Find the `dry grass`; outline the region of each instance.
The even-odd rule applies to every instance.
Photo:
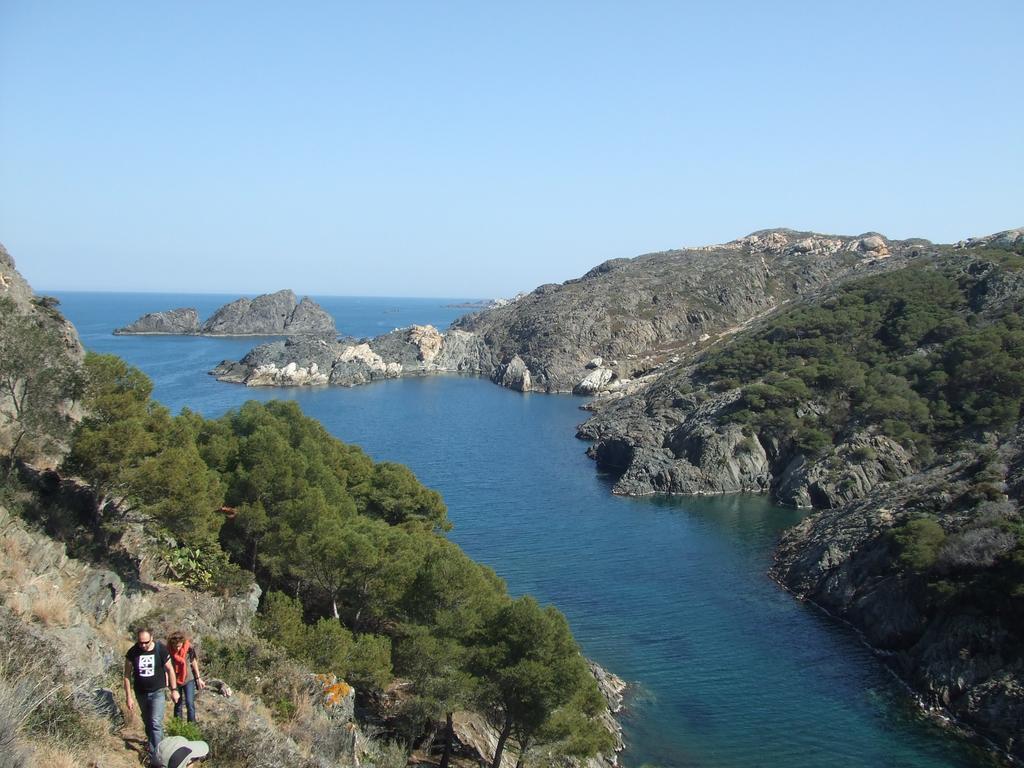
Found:
[[[31,747],[31,757],[28,765],[34,768],[79,768],[88,764],[85,757],[79,749],[72,748],[57,744],[36,744]]]
[[[102,736],[98,737],[86,747],[56,742],[35,741],[28,745],[29,757],[25,768],[139,768],[140,764],[139,754],[128,747],[123,739],[106,733],[104,728]]]
[[[46,627],[67,627],[71,621],[73,606],[70,600],[62,593],[54,589],[39,594],[32,599],[30,607],[30,613]]]

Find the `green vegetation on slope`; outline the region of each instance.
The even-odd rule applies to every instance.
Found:
[[[517,743],[520,753],[543,744],[545,754],[586,756],[611,747],[611,736],[597,720],[603,700],[561,613],[525,597],[513,601],[494,572],[477,564],[441,534],[450,527],[442,497],[423,486],[405,466],[374,462],[360,449],[336,440],[292,402],[249,403],[213,421],[186,410],[176,417],[150,398],[152,385],[144,375],[114,356],[88,355],[85,364],[85,417],[75,430],[64,468],[87,479],[97,492],[96,523],[102,526],[108,499],[149,516],[179,546],[168,554],[168,564],[190,586],[239,591],[255,577],[265,594],[257,626],[263,639],[314,669],[352,681],[365,692],[383,688],[395,674],[414,680],[417,695],[407,705],[410,740],[431,720],[449,720],[455,709],[476,708],[489,717],[506,743]],[[217,662],[225,669],[242,668],[269,653],[259,648],[216,647]]]
[[[1007,311],[995,318],[984,318],[972,308],[971,293],[976,281],[966,272],[922,264],[846,285],[821,303],[802,305],[779,314],[757,332],[738,339],[710,355],[699,367],[698,374],[718,388],[742,387],[739,401],[729,417],[768,437],[791,442],[800,452],[813,456],[829,448],[837,438],[853,429],[871,427],[914,449],[921,463],[927,464],[938,450],[959,438],[1012,427],[1019,420],[1024,396],[1024,325],[1017,311]]]
[[[1008,495],[1004,448],[1018,432],[1024,406],[1024,322],[1021,318],[1021,291],[1014,275],[1024,264],[1018,253],[982,248],[914,265],[847,284],[822,300],[782,311],[758,329],[709,354],[697,369],[698,380],[717,390],[740,389],[739,398],[725,418],[748,426],[751,438],[778,445],[784,459],[800,453],[812,458],[829,453],[835,444],[859,431],[889,436],[911,450],[920,469],[957,462],[963,466],[935,495],[910,500],[914,514],[894,528],[889,539],[894,566],[927,585],[923,605],[934,615],[966,611],[1001,617],[1012,630],[1024,634],[1024,525],[1015,499]],[[863,445],[850,455],[856,461],[874,461],[873,449]]]
[[[2,460],[8,471],[19,458],[53,451],[70,430],[70,421],[64,404],[78,395],[81,383],[76,370],[67,364],[67,350],[56,327],[35,315],[19,313],[13,301],[3,296],[0,300],[0,415],[4,424],[9,424],[11,433]]]

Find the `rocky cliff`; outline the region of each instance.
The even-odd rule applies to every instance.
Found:
[[[616,475],[614,491],[625,495],[770,492],[782,503],[800,507],[834,507],[864,496],[878,484],[899,479],[928,464],[929,459],[915,454],[914,440],[895,440],[881,424],[887,416],[909,417],[904,413],[883,414],[885,403],[860,403],[870,396],[886,397],[917,412],[926,425],[927,399],[946,395],[915,384],[906,366],[941,368],[950,363],[934,361],[945,332],[937,326],[981,325],[1015,314],[1024,300],[1024,273],[1015,263],[1006,269],[999,260],[1021,257],[988,243],[1010,241],[1024,249],[1024,235],[1013,231],[954,248],[915,244],[913,258],[867,266],[846,278],[685,357],[670,361],[613,394],[597,398],[585,406],[594,414],[578,428],[577,437],[593,442],[587,451],[601,469]],[[804,427],[816,429],[828,441],[811,449],[790,439]],[[864,313],[841,315],[840,305],[855,300],[877,314],[870,323]],[[949,306],[931,308],[945,299],[915,288],[925,284],[950,291]],[[872,368],[887,356],[893,380],[879,383]],[[920,332],[897,345],[884,339],[911,326]],[[906,310],[912,302],[922,306],[928,320]],[[905,400],[889,386],[909,387],[911,402]],[[955,408],[964,391],[948,392]],[[920,322],[934,322],[935,329],[915,328]],[[863,407],[863,413],[850,414],[851,407]],[[949,377],[944,368],[933,375]]]
[[[877,486],[859,500],[814,514],[785,535],[776,553],[773,576],[800,599],[811,601],[854,626],[887,664],[914,689],[923,708],[981,735],[1002,752],[1024,759],[1024,600],[1020,522],[1022,443],[1019,435],[996,450],[997,487],[979,492],[979,475],[989,470],[985,482],[992,483],[991,465],[966,450],[928,471]],[[936,521],[935,537],[925,560],[916,559],[920,544],[907,536],[924,521]]]
[[[667,251],[605,262],[578,279],[541,286],[516,301],[459,319],[453,327],[480,334],[497,363],[505,364],[518,356],[530,377],[530,389],[585,394],[614,390],[676,356],[687,356],[722,335],[786,302],[888,260],[900,261],[924,246],[926,241],[890,241],[874,233],[855,237],[828,236],[789,230],[766,230],[722,245]]]
[[[772,573],[785,588],[852,624],[919,696],[923,707],[983,737],[1007,754],[1024,757],[1024,525],[1020,508],[1024,482],[1024,336],[1020,319],[1024,304],[1024,230],[1013,230],[947,247],[918,246],[918,255],[819,291],[680,361],[588,405],[594,414],[579,430],[598,466],[614,475],[617,494],[770,492],[781,503],[818,509],[783,537]]]
[[[190,308],[181,308],[163,312],[149,313],[130,324],[114,331],[116,335],[170,334],[185,335],[273,336],[312,335],[333,336],[336,332],[334,320],[327,312],[308,296],[299,301],[292,290],[283,290],[272,294],[261,295],[253,299],[241,298],[222,306],[200,325],[197,310]]]

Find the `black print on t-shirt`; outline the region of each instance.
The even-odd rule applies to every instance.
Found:
[[[146,678],[155,676],[156,666],[155,653],[148,655],[140,655],[138,659],[138,676]]]

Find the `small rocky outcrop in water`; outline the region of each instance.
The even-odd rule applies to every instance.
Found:
[[[321,306],[307,296],[299,301],[292,290],[283,290],[275,293],[262,295],[253,299],[241,298],[222,306],[200,325],[196,309],[184,308],[147,314],[130,324],[114,331],[118,335],[150,334],[256,336],[324,335],[331,336],[337,333],[334,320]]]
[[[200,325],[198,313],[194,308],[179,308],[168,311],[149,313],[130,324],[114,331],[114,335],[141,335],[150,334],[173,335],[192,335],[200,332]]]
[[[344,339],[336,341],[319,338],[294,338],[265,344],[255,348],[239,362],[224,361],[210,373],[222,381],[257,386],[297,386],[329,384],[351,386],[402,376],[447,373],[487,374],[494,368],[489,353],[479,336],[455,329],[442,333],[431,325],[399,329],[369,340]]]

